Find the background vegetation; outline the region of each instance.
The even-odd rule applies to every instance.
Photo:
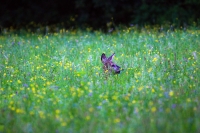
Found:
[[[37,33],[29,32],[17,34],[11,32],[4,32],[0,37],[0,132],[16,132],[20,133],[51,132],[121,132],[142,133],[151,132],[155,133],[166,132],[196,133],[200,132],[200,98],[199,81],[200,77],[199,66],[199,57],[200,31],[196,28],[184,30],[176,30],[159,31],[160,27],[147,27],[140,29],[134,26],[125,29],[106,34],[99,31],[91,32],[85,32],[77,30],[67,30],[63,29],[56,33]],[[115,62],[125,70],[120,75],[111,75],[106,77],[103,72],[100,57],[103,52],[110,56],[114,52],[116,53]]]
[[[18,0],[16,3],[11,0],[7,0],[0,4],[0,23],[1,27],[23,27],[27,26],[31,27],[35,27],[58,24],[62,27],[68,28],[73,26],[81,28],[88,27],[99,28],[121,24],[125,25],[136,24],[140,25],[149,24],[162,24],[164,23],[175,24],[178,26],[182,26],[196,22],[199,24],[200,13],[200,1],[198,0],[139,0],[75,0],[65,0],[67,1],[58,0],[54,1],[54,0],[43,1],[39,0]]]

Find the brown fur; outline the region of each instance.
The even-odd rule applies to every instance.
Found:
[[[119,74],[120,72],[120,67],[117,65],[112,61],[115,54],[114,52],[108,59],[104,53],[101,55],[101,60],[103,64],[103,68],[105,72],[112,72],[116,74]]]

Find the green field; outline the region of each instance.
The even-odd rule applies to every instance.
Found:
[[[124,132],[137,133],[196,133],[200,132],[200,85],[199,81],[200,77],[199,71],[200,67],[199,59],[200,49],[200,30],[197,28],[189,28],[185,31],[181,29],[159,31],[156,27],[151,28],[147,26],[144,28],[130,27],[115,31],[111,33],[104,33],[100,31],[92,31],[70,30],[62,29],[56,33],[46,33],[46,34],[27,32],[18,32],[4,31],[0,36],[0,133],[36,133],[45,132],[62,133],[67,132],[74,133],[78,132],[87,133],[94,133],[98,132],[103,133]],[[114,62],[118,65],[122,67],[123,71],[117,75],[110,75],[106,76],[102,69],[102,64],[100,58],[102,53],[109,55],[115,52]]]

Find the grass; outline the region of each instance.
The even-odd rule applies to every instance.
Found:
[[[157,28],[145,28],[140,30],[135,27],[132,27],[106,34],[99,31],[94,32],[74,30],[68,31],[63,29],[58,33],[49,33],[45,35],[38,33],[33,33],[29,32],[18,34],[11,32],[6,32],[0,35],[0,129],[0,133],[9,132],[27,133],[44,132],[114,132],[120,132],[143,133],[147,132],[194,133],[200,132],[200,109],[199,70],[200,30],[194,29],[167,31],[158,32]],[[103,52],[110,56],[115,51],[114,62],[125,70],[120,75],[111,75],[106,78],[103,72],[100,57]]]

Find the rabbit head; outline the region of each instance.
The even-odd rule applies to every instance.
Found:
[[[120,66],[119,66],[112,61],[115,54],[114,52],[108,59],[104,53],[101,55],[101,60],[103,64],[103,68],[105,72],[106,71],[112,72],[116,74],[119,74],[120,72]]]

